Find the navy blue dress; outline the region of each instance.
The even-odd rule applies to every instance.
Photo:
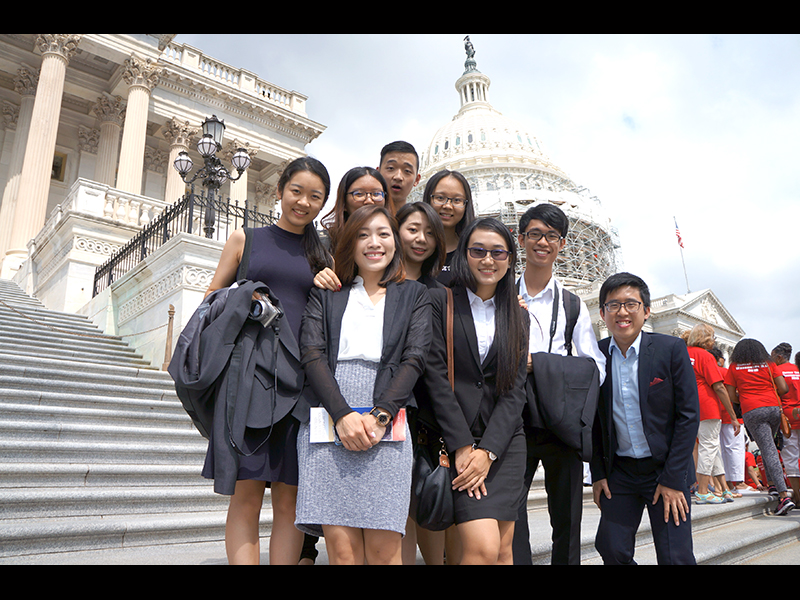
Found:
[[[276,225],[254,230],[249,266],[246,279],[265,283],[280,300],[289,326],[298,341],[302,318],[310,291],[314,287],[313,274],[304,253],[303,236],[285,231]],[[298,486],[297,435],[300,423],[290,414],[273,427],[268,441],[259,448],[255,441],[264,439],[264,431],[253,431],[251,446],[246,436],[243,452],[251,456],[240,456],[238,480],[266,481],[268,485],[275,482]],[[203,477],[213,479],[213,446],[210,442],[203,471]]]

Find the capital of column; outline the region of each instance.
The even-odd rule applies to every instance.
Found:
[[[17,74],[14,79],[15,91],[22,96],[35,96],[39,78],[39,72],[27,66],[24,66],[17,70]]]
[[[160,77],[164,74],[165,70],[157,65],[152,59],[143,60],[133,55],[125,61],[124,69],[121,76],[130,87],[144,87],[150,92],[158,85]]]
[[[243,143],[235,139],[234,140],[226,144],[221,152],[221,157],[230,162],[232,158],[240,149],[244,149],[250,156],[251,160],[256,157],[258,153],[258,149],[253,147],[248,143]]]
[[[182,122],[173,116],[166,124],[162,131],[163,137],[173,146],[189,147],[192,139],[198,136],[200,132],[200,128],[192,127],[188,121]]]
[[[61,58],[67,63],[77,51],[80,42],[82,38],[82,34],[38,34],[36,42],[38,48],[43,55],[55,55]]]
[[[113,97],[107,96],[101,96],[92,109],[95,114],[102,123],[110,122],[120,126],[123,126],[126,110],[123,99],[118,96]]]

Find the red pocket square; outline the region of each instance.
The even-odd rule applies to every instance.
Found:
[[[651,387],[659,383],[663,382],[663,379],[657,377],[649,384]]]

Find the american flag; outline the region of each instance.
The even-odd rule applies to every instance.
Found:
[[[675,223],[675,229],[677,238],[679,245],[683,250],[684,246],[680,232],[677,222],[677,221],[674,217]]]

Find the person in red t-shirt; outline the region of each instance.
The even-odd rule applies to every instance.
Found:
[[[776,487],[780,498],[775,515],[785,515],[795,507],[787,489],[779,454],[774,442],[774,437],[780,426],[781,404],[779,396],[788,393],[788,387],[784,378],[762,344],[753,339],[742,339],[736,346],[731,356],[731,364],[725,376],[725,384],[730,396],[734,396],[738,391],[738,399],[741,406],[745,425],[759,447],[769,482]]]
[[[773,349],[771,355],[777,366],[783,375],[789,389],[789,393],[781,397],[782,406],[784,413],[788,419],[793,433],[789,438],[784,438],[784,445],[781,453],[786,475],[793,490],[795,503],[800,502],[800,419],[798,414],[800,410],[800,371],[796,365],[789,362],[792,354],[792,346],[785,342]],[[800,358],[800,353],[797,354],[796,361]]]
[[[738,423],[741,429],[743,422],[738,412],[735,420],[725,411],[721,411],[722,420],[720,434],[721,453],[725,471],[725,478],[732,491],[733,497],[741,497],[739,490],[748,488],[745,479],[746,470],[745,465],[745,434],[736,435],[733,423]],[[725,357],[718,346],[714,346],[709,351],[715,359],[723,380],[727,369],[725,365]],[[739,405],[735,402],[735,398],[730,398],[735,411]]]
[[[688,351],[694,371],[698,389],[700,409],[700,424],[698,433],[697,470],[698,487],[695,496],[698,503],[708,503],[717,504],[728,501],[733,501],[733,495],[725,480],[725,471],[721,453],[720,433],[721,423],[721,404],[725,411],[735,423],[735,434],[739,435],[739,427],[734,410],[723,382],[723,378],[714,358],[708,350],[714,346],[714,329],[707,324],[699,324],[691,330],[687,340]],[[722,497],[716,496],[707,489],[713,478],[720,478]]]

